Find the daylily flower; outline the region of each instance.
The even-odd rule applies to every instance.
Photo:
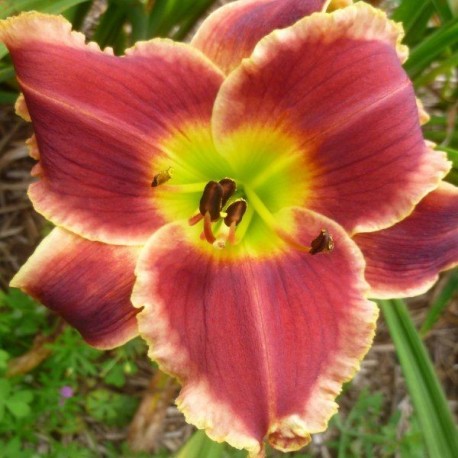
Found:
[[[458,194],[455,187],[440,183],[450,167],[444,155],[423,140],[419,121],[425,117],[402,66],[408,52],[401,42],[403,28],[387,19],[385,14],[361,2],[341,9],[325,0],[247,0],[224,5],[205,21],[189,45],[158,39],[138,44],[119,58],[88,43],[62,18],[30,12],[0,23],[0,39],[9,48],[24,97],[18,101],[17,112],[32,121],[36,137],[29,141],[32,156],[39,160],[33,171],[38,178],[28,191],[36,209],[57,226],[11,281],[74,324],[88,342],[103,349],[119,345],[139,332],[150,345],[150,356],[184,385],[177,402],[189,422],[206,429],[209,436],[261,456],[265,437],[277,450],[295,450],[309,443],[312,433],[323,431],[337,407],[335,401],[343,383],[353,376],[372,341],[378,309],[367,297],[400,297],[426,291],[436,279],[438,272],[456,264],[458,257]]]

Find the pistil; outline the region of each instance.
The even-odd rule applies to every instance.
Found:
[[[278,223],[274,216],[270,212],[263,202],[251,188],[245,186],[244,189],[248,199],[251,205],[267,226],[269,226],[278,236],[281,239],[296,250],[308,252],[313,255],[322,252],[331,252],[334,248],[334,242],[332,237],[326,229],[321,230],[319,236],[312,241],[311,246],[307,246],[297,241],[286,232]]]

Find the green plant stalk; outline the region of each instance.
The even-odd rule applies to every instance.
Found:
[[[430,458],[456,458],[458,454],[458,434],[444,394],[428,354],[413,324],[406,305],[404,301],[399,299],[378,301],[384,316],[394,343],[412,402],[418,414],[420,424]]]

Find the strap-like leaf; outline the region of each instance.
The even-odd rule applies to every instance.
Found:
[[[431,361],[417,331],[414,326],[404,300],[380,300],[379,303],[387,324],[396,349],[412,402],[417,412],[430,458],[456,458],[458,454],[458,434],[444,394]]]

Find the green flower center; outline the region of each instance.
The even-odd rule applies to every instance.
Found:
[[[194,127],[181,132],[164,142],[162,146],[163,155],[154,166],[152,181],[155,202],[158,209],[167,221],[181,221],[187,226],[190,239],[204,248],[223,252],[220,256],[256,255],[273,254],[284,247],[285,243],[291,245],[288,235],[294,232],[294,221],[281,209],[305,205],[309,192],[312,172],[297,142],[285,133],[263,127],[233,133],[216,149],[207,129],[199,129]]]

